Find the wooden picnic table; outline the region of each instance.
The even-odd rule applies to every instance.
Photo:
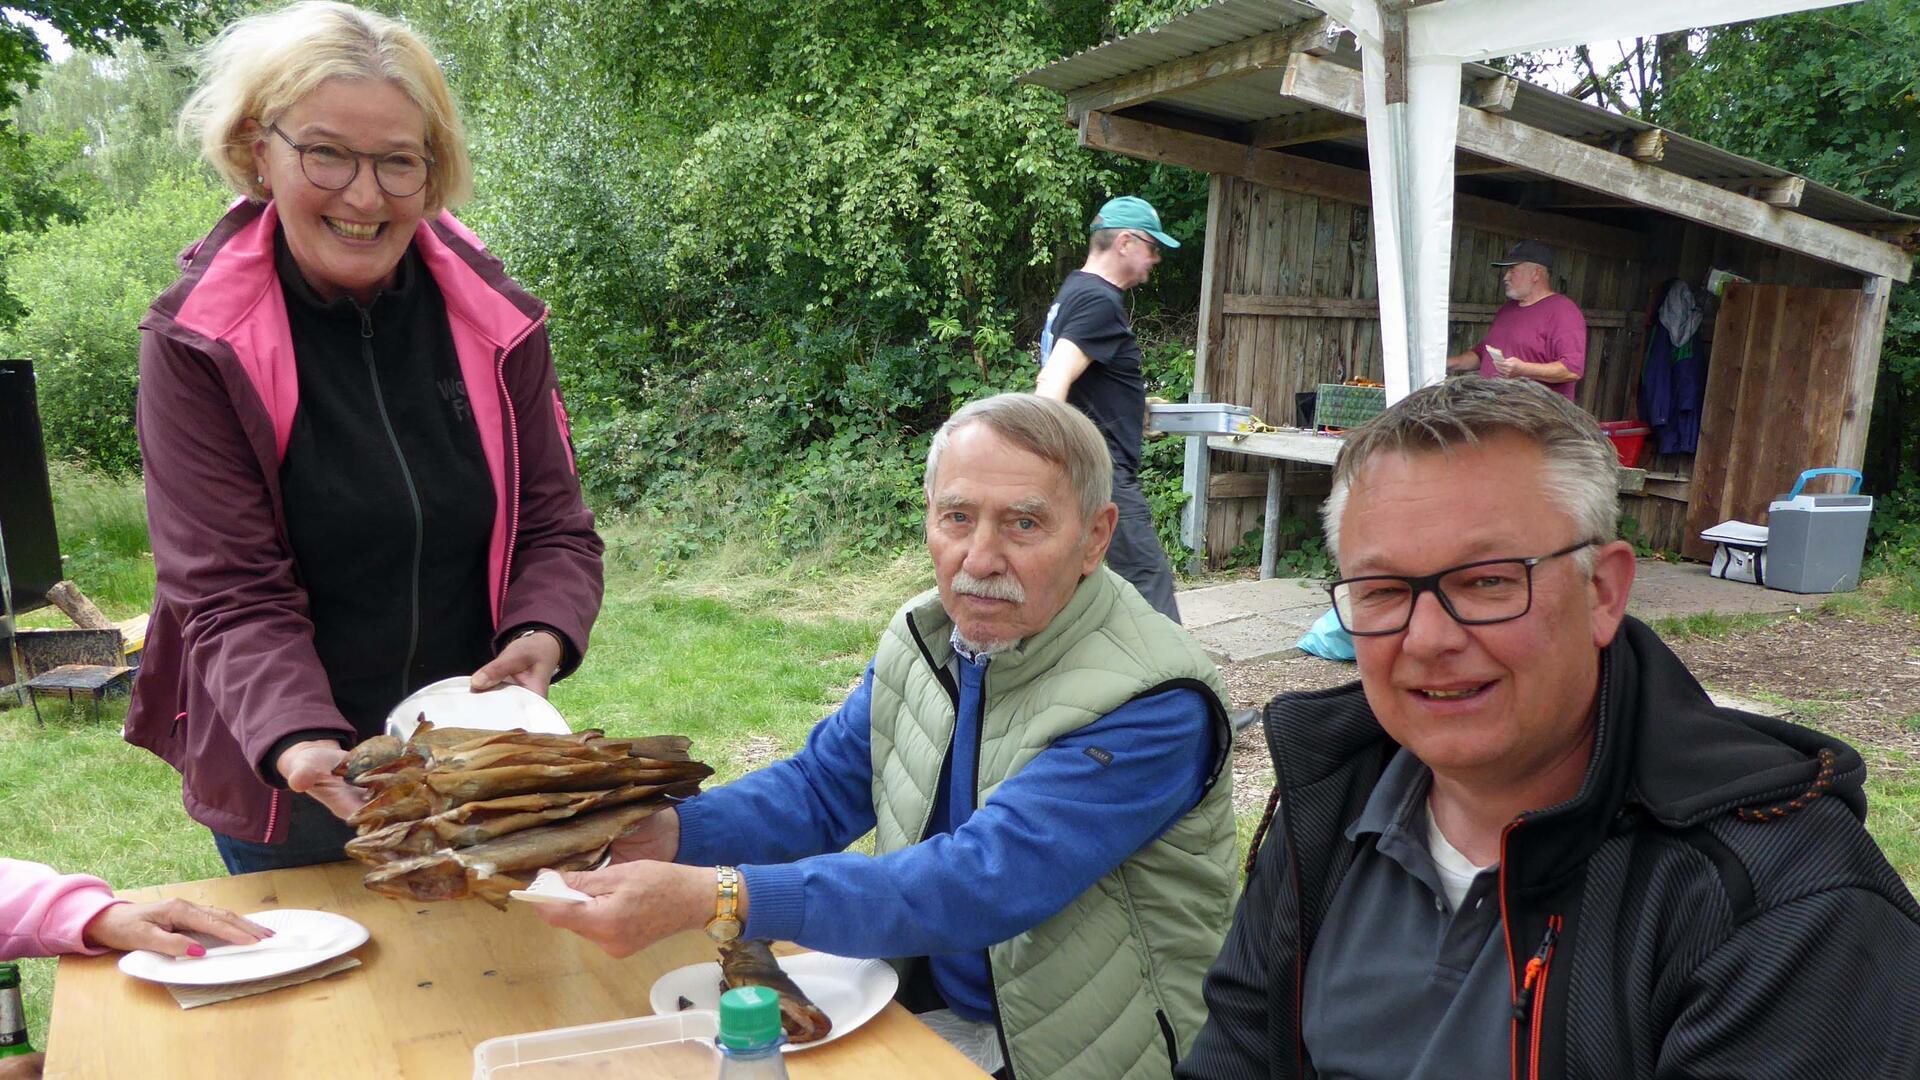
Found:
[[[183,1011],[164,987],[123,975],[114,955],[62,958],[55,985],[45,1075],[50,1078],[140,1077],[144,1080],[217,1077],[407,1078],[411,1080],[463,1080],[473,1074],[473,1046],[494,1037],[652,1014],[647,993],[658,976],[687,964],[717,959],[713,944],[700,933],[682,934],[618,962],[576,935],[548,927],[522,902],[502,913],[481,902],[403,902],[372,894],[361,885],[365,866],[340,863],[124,891],[135,902],[177,897],[248,913],[274,908],[328,910],[357,920],[372,937],[352,953],[362,966],[289,988]],[[835,1042],[787,1057],[791,1077],[979,1079],[985,1074],[895,1002]]]

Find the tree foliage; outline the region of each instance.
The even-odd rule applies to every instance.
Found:
[[[8,257],[15,288],[27,311],[17,324],[0,334],[0,355],[31,358],[35,363],[40,407],[49,453],[110,472],[128,473],[138,467],[138,449],[132,424],[138,366],[139,324],[149,304],[177,276],[176,255],[209,228],[224,207],[226,194],[203,177],[159,177],[133,206],[98,209],[81,223],[54,225],[40,234],[9,241],[20,249]]]
[[[51,54],[32,22],[47,24],[79,52],[110,56],[117,45],[130,42],[158,47],[169,31],[191,34],[216,24],[236,9],[226,0],[15,0],[0,6],[0,65],[0,110],[12,108],[20,99],[21,91],[35,89]]]
[[[28,136],[75,141],[80,151],[70,165],[91,179],[86,185],[96,194],[122,206],[136,202],[159,176],[183,174],[197,169],[197,152],[175,133],[175,121],[191,87],[191,73],[183,62],[185,44],[177,34],[168,33],[162,46],[153,49],[136,42],[123,43],[110,58],[77,52],[47,69],[38,91],[27,95],[13,112],[18,130]]]
[[[1014,84],[1018,74],[1094,44],[1117,29],[1098,0],[799,5],[767,0],[663,0],[575,9],[511,0],[481,6],[450,0],[407,0],[402,9],[438,41],[465,105],[480,167],[479,199],[466,215],[518,275],[552,304],[556,352],[578,423],[584,471],[603,499],[662,512],[679,524],[682,549],[748,529],[775,547],[833,540],[852,553],[901,543],[916,532],[920,461],[929,431],[961,401],[995,390],[1031,386],[1038,320],[1063,274],[1082,257],[1087,219],[1101,198],[1132,190],[1156,200],[1180,235],[1197,236],[1204,213],[1204,178],[1080,151],[1055,94]],[[1169,259],[1158,286],[1135,300],[1139,314],[1159,312],[1168,296],[1191,308],[1197,272]]]

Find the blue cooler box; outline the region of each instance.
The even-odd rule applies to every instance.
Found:
[[[1858,493],[1863,475],[1855,469],[1823,468],[1804,471],[1790,493],[1769,503],[1765,586],[1794,593],[1823,593],[1849,591],[1856,588],[1874,499]],[[1852,485],[1847,494],[1802,494],[1802,489],[1810,478],[1831,474],[1852,476]]]

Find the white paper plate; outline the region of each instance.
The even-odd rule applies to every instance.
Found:
[[[778,957],[780,967],[832,1021],[832,1029],[825,1038],[804,1044],[787,1044],[782,1048],[790,1054],[826,1044],[860,1027],[885,1007],[898,987],[898,974],[890,965],[879,959],[856,959],[815,952]],[[648,1000],[656,1015],[672,1015],[680,1011],[678,997],[688,998],[692,1009],[717,1010],[722,991],[720,966],[717,961],[681,967],[662,976],[651,987]]]
[[[200,958],[174,958],[146,950],[130,951],[120,959],[118,967],[129,976],[156,982],[195,986],[222,985],[271,977],[299,970],[339,956],[364,944],[370,936],[365,927],[348,917],[324,911],[297,909],[273,909],[245,916],[252,921],[275,931],[275,935],[252,946],[210,946],[207,956]]]
[[[534,732],[566,734],[572,731],[562,716],[546,699],[516,684],[504,684],[482,693],[471,692],[469,676],[456,676],[433,683],[417,691],[395,706],[387,718],[386,733],[404,740],[410,738],[422,714],[438,727],[458,727],[491,730],[523,729]]]

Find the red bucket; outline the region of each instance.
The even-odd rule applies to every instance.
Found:
[[[1639,421],[1601,421],[1599,426],[1614,445],[1620,465],[1627,468],[1634,468],[1639,460],[1650,429]]]

